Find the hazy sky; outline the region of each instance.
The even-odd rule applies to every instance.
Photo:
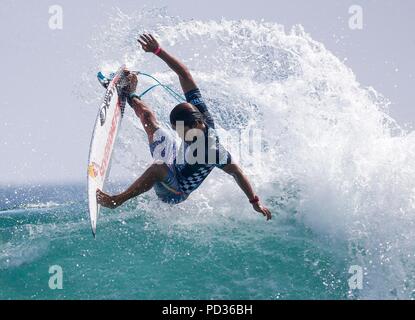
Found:
[[[2,0],[0,10],[1,68],[3,75],[0,80],[2,95],[0,102],[0,184],[8,184],[79,181],[84,179],[91,132],[94,123],[97,110],[84,106],[72,92],[78,77],[92,62],[87,46],[96,29],[96,25],[105,22],[105,14],[115,6],[127,12],[141,9],[145,6],[167,6],[169,14],[185,18],[206,19],[263,19],[283,24],[288,29],[295,24],[302,24],[315,40],[319,41],[340,58],[348,58],[347,62],[363,85],[371,85],[392,101],[391,114],[401,124],[415,124],[415,111],[412,104],[415,99],[414,81],[415,65],[415,37],[412,32],[415,28],[415,0],[390,1],[384,0],[347,1],[343,0],[295,0],[286,1],[268,0],[245,1],[229,0],[190,1],[180,0],[125,0],[121,1],[101,0],[76,1],[72,0],[29,1],[25,0]],[[364,30],[353,31],[348,27],[349,7],[354,4],[362,5],[364,12]],[[63,30],[53,31],[48,27],[50,5],[63,6],[64,20]]]

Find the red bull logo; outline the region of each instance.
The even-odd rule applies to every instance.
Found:
[[[99,165],[93,162],[88,166],[88,174],[91,178],[95,178],[97,177],[100,170],[100,169]]]

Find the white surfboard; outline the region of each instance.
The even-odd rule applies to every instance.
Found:
[[[100,207],[97,203],[96,194],[97,189],[103,190],[109,170],[112,153],[121,122],[125,105],[125,98],[119,96],[117,88],[121,79],[121,75],[124,68],[123,66],[115,75],[109,84],[107,90],[104,100],[99,110],[92,137],[89,154],[87,183],[88,187],[89,212],[92,231],[94,238],[96,235],[97,223]]]

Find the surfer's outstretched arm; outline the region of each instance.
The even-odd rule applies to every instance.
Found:
[[[138,40],[142,47],[144,51],[154,53],[158,56],[178,75],[182,88],[183,92],[186,93],[197,88],[197,86],[189,70],[183,63],[173,56],[169,54],[166,50],[162,49],[156,39],[150,34],[142,34]]]
[[[252,186],[247,177],[243,172],[241,168],[236,164],[228,164],[222,169],[227,173],[233,176],[238,185],[248,198],[253,207],[256,212],[262,213],[269,221],[272,217],[271,212],[265,207],[260,203],[259,198],[255,194],[253,190]]]
[[[129,200],[138,196],[150,190],[158,181],[162,181],[168,174],[168,167],[164,164],[159,164],[155,163],[146,170],[141,177],[138,178],[127,190],[122,193],[117,195],[111,196],[97,189],[97,202],[104,207],[114,209],[120,206]]]

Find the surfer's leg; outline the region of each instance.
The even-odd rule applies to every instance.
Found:
[[[128,80],[128,84],[126,90],[128,97],[128,103],[133,109],[140,120],[151,144],[153,141],[153,134],[159,127],[155,114],[138,96],[134,94],[136,90],[138,80],[137,75],[126,71],[125,75],[126,75]]]
[[[155,132],[159,127],[159,125],[157,121],[155,113],[143,102],[139,99],[138,98],[134,98],[129,101],[131,107],[132,107],[136,114],[139,119],[140,119],[144,129],[147,134],[149,141],[149,143],[153,143],[153,136]]]
[[[121,205],[127,201],[144,193],[152,189],[155,184],[162,181],[167,177],[169,173],[169,169],[166,164],[154,163],[124,192],[118,195],[111,196],[99,190],[97,192],[97,200],[99,204],[105,207],[113,209]]]

